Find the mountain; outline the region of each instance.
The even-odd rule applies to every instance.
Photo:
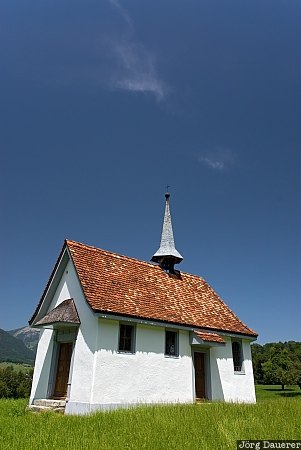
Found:
[[[33,365],[35,358],[35,353],[31,350],[19,339],[13,336],[9,333],[1,329],[0,330],[0,362],[6,361],[20,363],[25,363]]]
[[[37,346],[39,337],[39,330],[26,326],[24,327],[8,331],[8,333],[16,338],[21,340],[26,346],[27,347],[35,353],[36,353]]]

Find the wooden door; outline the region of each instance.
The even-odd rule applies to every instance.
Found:
[[[204,399],[206,398],[205,385],[205,353],[195,352],[194,355],[195,378],[195,384],[196,398],[199,399]]]
[[[67,394],[67,389],[69,374],[70,366],[72,351],[73,343],[59,343],[59,351],[58,358],[56,375],[54,392],[53,397],[56,398],[65,398]]]

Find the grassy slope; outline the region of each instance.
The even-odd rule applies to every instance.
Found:
[[[3,369],[8,366],[12,366],[14,369],[14,370],[22,372],[28,372],[29,369],[33,369],[32,365],[26,364],[17,363],[7,362],[0,362],[0,369]]]
[[[219,403],[206,403],[198,405],[185,405],[144,407],[127,410],[119,410],[108,413],[99,413],[88,417],[62,416],[51,413],[36,414],[25,411],[26,400],[0,400],[0,450],[13,449],[25,450],[56,449],[75,450],[79,449],[96,450],[142,449],[177,450],[233,450],[236,446],[236,439],[300,439],[301,396],[287,398],[274,395],[272,399],[259,401],[256,405],[243,405]]]

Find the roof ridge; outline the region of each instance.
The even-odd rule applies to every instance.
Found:
[[[149,262],[140,259],[115,252],[114,252],[104,249],[94,246],[79,242],[68,239],[66,239],[67,246],[70,241],[73,244],[83,247],[84,247],[97,251],[111,255],[118,258],[124,258],[128,260],[131,260],[146,264],[147,265],[153,267],[158,267],[158,266]]]
[[[156,268],[160,268],[160,266],[151,262],[148,262],[138,258],[132,257],[122,254],[104,249],[94,246],[83,243],[69,239],[65,239],[67,246],[69,242],[73,244],[71,245],[76,245],[81,247],[85,247],[92,250],[99,251],[106,254],[111,255],[118,258],[122,258],[136,262],[142,263],[150,267]],[[196,278],[205,281],[204,278],[199,275],[183,271],[180,271],[181,274],[187,275],[187,276]]]

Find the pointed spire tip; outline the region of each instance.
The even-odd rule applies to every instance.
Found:
[[[177,264],[181,262],[183,258],[181,254],[176,250],[174,240],[172,225],[171,220],[169,200],[170,194],[168,191],[165,194],[166,201],[162,232],[161,237],[160,247],[150,260],[158,263],[163,267],[168,267],[172,272],[173,270],[174,264]]]

